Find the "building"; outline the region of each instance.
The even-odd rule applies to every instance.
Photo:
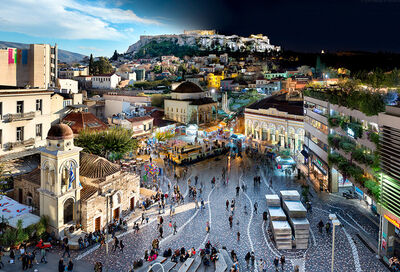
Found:
[[[221,84],[221,80],[225,79],[224,78],[224,73],[222,70],[221,75],[217,75],[213,73],[211,73],[207,74],[207,87],[209,88],[213,88],[218,90],[220,88]]]
[[[111,74],[107,74],[92,76],[92,88],[97,89],[116,89],[118,85],[121,80],[121,78],[117,75],[113,73]]]
[[[136,74],[136,80],[139,81],[144,81],[146,76],[146,70],[144,69],[135,69],[134,71]]]
[[[375,205],[374,197],[364,185],[363,177],[368,178],[371,182],[375,182],[372,166],[376,158],[374,157],[377,147],[370,135],[378,135],[379,131],[378,119],[378,115],[369,116],[357,109],[353,109],[335,104],[330,103],[309,92],[305,92],[304,101],[304,109],[305,115],[304,122],[305,136],[303,153],[306,158],[305,162],[310,179],[317,189],[332,192],[340,192],[344,190],[353,190],[370,205]],[[353,176],[347,174],[350,170],[343,168],[344,162],[349,168],[350,166]],[[336,95],[334,89],[332,95]],[[319,93],[323,94],[323,90]]]
[[[89,70],[88,67],[84,66],[78,66],[80,67],[61,68],[59,69],[58,74],[58,78],[65,79],[75,79],[75,77],[86,76],[90,75],[89,74]]]
[[[128,80],[129,84],[133,84],[134,81],[136,81],[136,73],[134,72],[124,72],[120,71],[115,73],[122,78],[120,79],[123,80]]]
[[[51,107],[51,96],[53,92],[42,89],[2,89],[0,93],[0,156],[6,155],[11,158],[9,155],[14,154],[11,156],[22,157],[29,154],[37,152],[37,148],[46,145],[45,135],[50,128],[53,114]]]
[[[182,123],[189,124],[187,123],[202,124],[209,123],[217,120],[217,103],[209,96],[208,92],[203,91],[198,85],[190,82],[184,82],[171,92],[171,99],[165,99],[164,103],[165,115],[167,119]]]
[[[56,83],[57,75],[58,51],[57,43],[54,47],[48,44],[30,44],[28,49],[10,48],[0,49],[0,85],[7,86],[11,86],[24,88],[28,86],[32,88],[44,88],[55,87]]]
[[[253,140],[264,145],[277,145],[283,149],[290,149],[292,153],[298,153],[303,149],[304,133],[304,124],[303,101],[297,100],[288,100],[286,95],[277,95],[275,96],[267,97],[246,107],[244,114],[245,118],[245,135]]]
[[[400,190],[400,158],[398,153],[398,149],[400,142],[400,107],[396,106],[386,106],[386,113],[380,113],[378,118],[381,130],[380,145],[380,164],[382,171],[382,185],[380,195],[379,213],[381,216],[381,228],[379,240],[379,250],[381,255],[388,258],[395,256],[400,258],[400,244],[399,240],[400,228]]]
[[[139,200],[140,186],[138,176],[121,170],[120,166],[112,163],[101,157],[81,152],[81,148],[74,146],[73,139],[73,131],[65,124],[51,126],[47,136],[47,146],[41,150],[41,162],[40,167],[29,174],[22,176],[16,184],[15,191],[23,196],[22,201],[28,203],[39,204],[40,215],[45,215],[49,217],[49,227],[59,238],[66,235],[65,231],[72,229],[81,224],[83,231],[90,232],[103,229],[107,224],[107,220],[117,219],[134,208]]]
[[[78,81],[70,79],[57,79],[57,83],[56,87],[60,90],[61,93],[78,93]]]
[[[52,113],[51,124],[55,124],[60,122],[59,121],[63,119],[65,115],[72,111],[75,107],[82,107],[83,101],[83,95],[80,93],[71,93],[73,94],[65,93],[53,93],[51,97],[51,111]]]
[[[83,130],[96,131],[100,131],[107,130],[108,126],[93,114],[84,110],[80,109],[79,110],[75,110],[69,113],[62,119],[61,123],[66,124],[71,128],[74,133],[74,134],[78,134]]]

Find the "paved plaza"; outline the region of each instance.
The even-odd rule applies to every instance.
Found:
[[[227,156],[222,156],[190,166],[186,178],[180,180],[178,184],[185,197],[185,203],[176,208],[176,213],[172,218],[167,208],[164,214],[164,238],[159,240],[161,252],[169,248],[173,250],[183,247],[199,249],[208,241],[221,247],[225,246],[229,252],[233,250],[237,253],[241,271],[259,271],[258,267],[246,267],[244,256],[249,251],[254,251],[257,262],[261,259],[266,260],[268,267],[267,271],[275,271],[272,262],[275,256],[285,255],[286,259],[285,271],[294,271],[294,266],[299,265],[301,271],[330,271],[331,263],[331,234],[319,233],[317,224],[321,219],[326,222],[330,213],[336,213],[343,226],[336,228],[335,271],[343,272],[348,271],[364,272],[389,270],[375,257],[373,252],[363,244],[356,234],[363,233],[369,237],[378,237],[378,227],[366,210],[356,203],[338,196],[328,195],[318,195],[312,189],[312,212],[307,214],[311,230],[309,248],[305,250],[277,250],[265,228],[270,223],[263,221],[262,214],[266,209],[265,194],[277,193],[284,189],[295,189],[301,191],[300,184],[295,181],[295,177],[287,176],[260,163],[248,157],[232,159],[230,163],[229,182],[225,186],[221,180],[222,168],[227,166],[228,162]],[[97,246],[73,253],[72,257],[76,263],[76,271],[85,271],[100,260],[108,271],[128,271],[134,261],[144,256],[144,251],[150,249],[152,240],[158,237],[157,219],[158,213],[154,208],[145,212],[149,214],[149,223],[143,223],[138,234],[130,227],[128,231],[117,235],[126,244],[123,252],[111,250],[113,242],[109,243],[110,251],[108,259],[105,249]],[[198,196],[199,202],[204,199],[206,209],[196,209],[192,198],[188,196],[188,179],[192,185],[203,188],[202,194]],[[225,201],[236,200],[233,225],[230,229],[228,218],[231,213],[226,209]],[[236,195],[236,186],[247,184],[247,190]],[[177,183],[169,176],[161,186],[166,192],[168,179],[173,185]],[[178,226],[178,233],[173,236],[173,229],[168,226],[170,221]],[[261,176],[261,184],[254,186],[253,179],[255,175]],[[44,264],[38,271],[55,271]],[[54,250],[52,257],[58,260],[61,251]],[[215,176],[217,181],[214,189],[210,181]],[[200,176],[197,185],[193,184],[195,175]],[[210,223],[210,233],[206,232],[206,221]],[[258,205],[258,214],[253,208],[256,201]],[[6,265],[6,270],[11,272],[10,265]],[[240,231],[240,241],[236,238]],[[272,176],[272,188],[269,181]],[[134,216],[141,216],[138,211]]]

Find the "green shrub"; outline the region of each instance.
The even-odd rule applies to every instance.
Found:
[[[379,134],[374,132],[369,132],[368,135],[368,139],[376,145],[376,147],[379,147],[379,143],[380,139]]]
[[[342,118],[339,116],[335,116],[333,117],[329,117],[328,119],[328,123],[330,127],[338,127],[340,125]]]
[[[340,148],[346,153],[352,152],[355,148],[355,144],[348,141],[341,141],[340,144]]]

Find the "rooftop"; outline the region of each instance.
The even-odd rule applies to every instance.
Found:
[[[67,124],[72,130],[74,134],[77,134],[84,129],[99,131],[100,130],[104,130],[108,129],[108,126],[94,115],[93,114],[89,112],[80,111],[76,112],[77,111],[69,113],[67,116],[66,115],[62,121],[62,123]]]
[[[111,162],[104,158],[99,156],[83,152],[80,152],[80,176],[81,176],[93,179],[98,179],[105,178],[116,173],[120,171],[120,166]]]
[[[284,95],[277,95],[268,97],[254,103],[247,107],[247,109],[256,109],[254,110],[265,109],[274,108],[278,110],[279,111],[286,112],[289,114],[304,116],[303,103],[303,101],[291,101],[286,99],[286,94],[282,94]]]
[[[171,92],[175,93],[200,93],[204,92],[197,84],[190,82],[186,82],[188,81],[181,83],[176,89]]]

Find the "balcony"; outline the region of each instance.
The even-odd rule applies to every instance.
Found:
[[[32,111],[32,112],[21,113],[11,114],[6,115],[5,118],[8,122],[20,121],[23,120],[31,120],[35,118],[36,112]]]
[[[9,143],[9,149],[11,150],[16,148],[23,147],[33,146],[35,144],[35,140],[34,138],[30,138],[30,139],[22,141],[13,142]]]

